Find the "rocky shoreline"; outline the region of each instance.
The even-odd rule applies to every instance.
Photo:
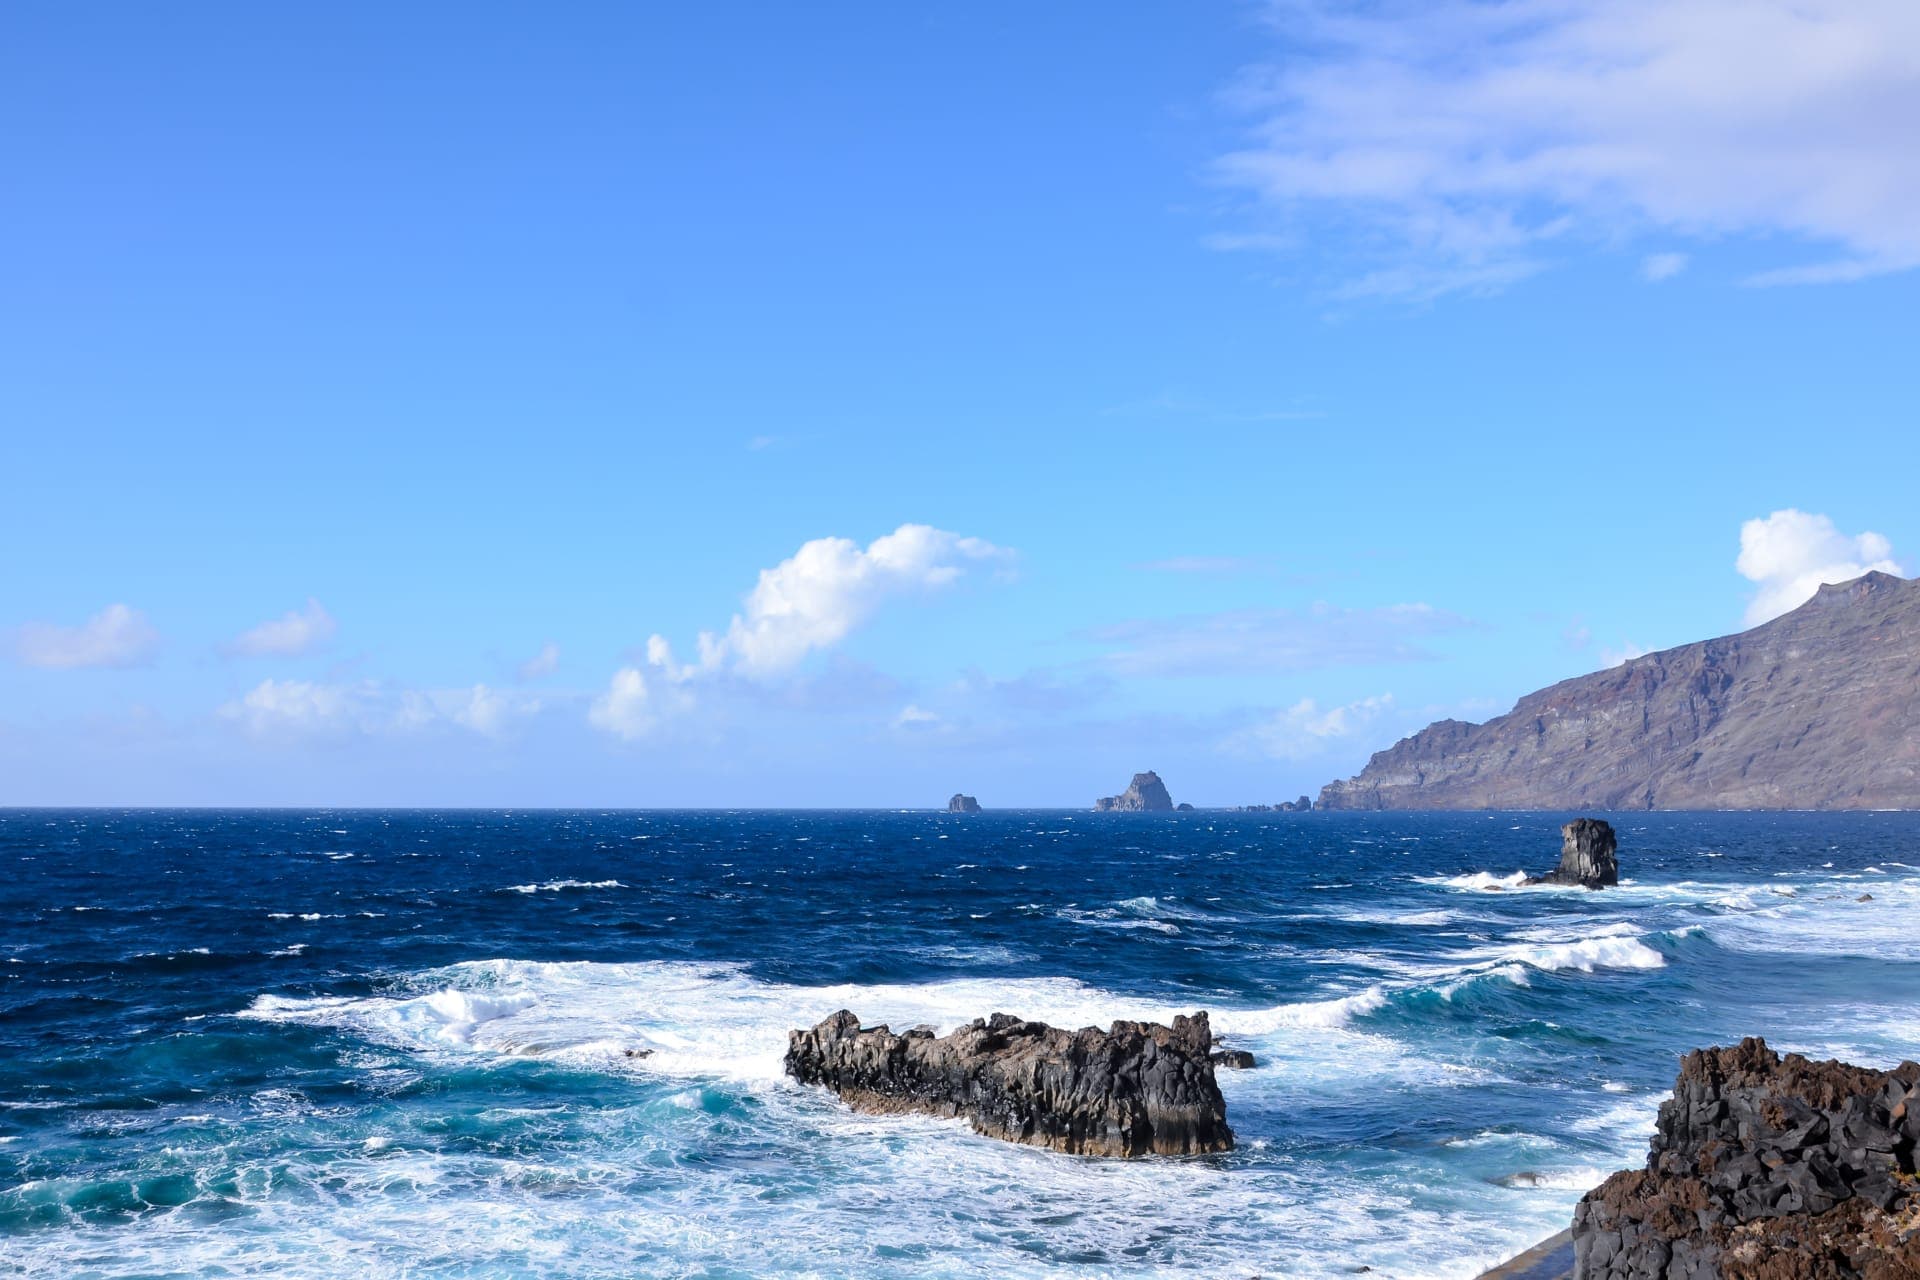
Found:
[[[1920,1139],[1920,1065],[1908,1060],[1889,1072],[1773,1052],[1761,1039],[1750,1038],[1733,1047],[1701,1049],[1684,1057],[1672,1097],[1662,1104],[1646,1167],[1615,1174],[1580,1200],[1571,1231],[1484,1275],[1483,1280],[1860,1280],[1920,1280],[1920,1180],[1914,1167]]]
[[[853,1012],[841,1010],[810,1029],[790,1031],[784,1071],[802,1084],[824,1085],[857,1110],[878,1114],[918,1113],[966,1119],[982,1135],[1078,1155],[1121,1157],[1203,1154],[1230,1150],[1235,1143],[1215,1077],[1214,1044],[1206,1012],[1175,1018],[1172,1026],[1116,1020],[1107,1031],[1091,1027],[1072,1032],[997,1012],[942,1037],[923,1027],[895,1035],[886,1025],[864,1029]]]

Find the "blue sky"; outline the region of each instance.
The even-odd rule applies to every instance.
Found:
[[[1920,110],[1920,11],[1901,3],[1497,3],[617,7],[189,5],[91,16],[64,5],[13,5],[0,20],[0,651],[0,804],[928,805],[964,789],[991,805],[1087,803],[1149,766],[1196,804],[1270,801],[1313,790],[1434,717],[1495,715],[1528,690],[1638,652],[1735,630],[1862,566],[1916,567],[1920,160],[1905,133]]]

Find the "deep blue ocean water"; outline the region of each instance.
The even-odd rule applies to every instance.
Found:
[[[1166,1273],[1467,1277],[1564,1225],[1581,1190],[1643,1157],[1652,1117],[1684,1049],[1758,1033],[1782,1047],[1886,1066],[1920,1051],[1920,815],[1639,815],[1618,819],[1626,885],[1606,892],[1514,888],[1512,872],[1553,865],[1562,815],[728,813],[14,810],[0,817],[0,1270],[33,1276],[1081,1276]],[[779,1075],[786,1033],[845,1006],[869,1022],[952,1024],[999,1010],[1073,1026],[1202,1009],[1261,1065],[1220,1080],[1241,1145],[1224,1157],[1104,1163],[996,1143],[945,1120],[861,1117]]]

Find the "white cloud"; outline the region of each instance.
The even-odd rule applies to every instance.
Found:
[[[537,700],[492,689],[484,683],[465,688],[431,690],[393,689],[371,680],[338,683],[268,679],[218,709],[221,717],[239,724],[252,735],[264,738],[309,737],[403,733],[452,726],[487,737],[502,737],[516,718],[536,713],[541,705]]]
[[[1665,252],[1647,255],[1641,261],[1641,276],[1649,283],[1658,283],[1671,279],[1686,269],[1690,260],[1688,254],[1673,252]]]
[[[1874,570],[1895,574],[1902,573],[1888,538],[1872,531],[1853,536],[1840,533],[1829,517],[1788,508],[1742,524],[1736,569],[1758,587],[1745,612],[1748,626],[1757,625],[1790,611],[1810,599],[1822,584],[1846,582]]]
[[[1168,619],[1134,620],[1094,629],[1090,638],[1116,647],[1104,660],[1111,671],[1128,676],[1235,675],[1301,671],[1332,666],[1425,660],[1435,656],[1424,645],[1425,638],[1471,625],[1459,616],[1419,603],[1364,609],[1340,608],[1321,603],[1302,613],[1280,609],[1253,609]]]
[[[894,728],[906,728],[939,724],[942,718],[936,713],[914,704],[908,704],[896,715],[892,722]]]
[[[227,647],[229,653],[245,656],[299,656],[331,639],[337,629],[337,623],[317,600],[310,597],[303,609],[290,611],[279,618],[262,622],[234,639]]]
[[[941,588],[959,579],[971,565],[1006,561],[1011,554],[984,541],[921,525],[907,524],[861,548],[850,539],[829,537],[808,541],[788,560],[760,573],[758,582],[724,634],[701,633],[696,664],[677,665],[667,641],[657,634],[648,640],[648,661],[677,681],[701,673],[728,670],[754,679],[789,671],[814,652],[830,648],[871,617],[888,597]]]
[[[1258,120],[1251,144],[1220,162],[1225,180],[1254,192],[1280,219],[1281,234],[1324,252],[1326,242],[1300,233],[1336,229],[1371,245],[1378,264],[1343,292],[1427,297],[1450,291],[1496,289],[1537,269],[1558,240],[1615,242],[1648,232],[1705,239],[1721,235],[1790,236],[1814,259],[1755,277],[1756,284],[1849,280],[1920,264],[1920,149],[1912,146],[1910,121],[1920,117],[1920,4],[1899,0],[1400,0],[1360,8],[1323,0],[1273,0],[1270,24],[1289,47],[1286,62],[1251,73],[1230,97]]]
[[[1395,708],[1392,696],[1387,693],[1324,709],[1309,697],[1232,736],[1227,745],[1231,749],[1282,760],[1301,760],[1316,756],[1345,739],[1366,730]]]
[[[1603,670],[1620,666],[1636,658],[1644,656],[1654,651],[1646,647],[1633,642],[1627,641],[1617,648],[1603,646],[1600,657]]]
[[[517,670],[517,677],[521,682],[533,681],[550,675],[557,669],[560,656],[560,649],[556,642],[548,641],[541,648],[537,654],[520,664]]]
[[[255,735],[338,733],[361,727],[376,693],[370,683],[338,684],[266,678],[240,698],[219,708],[222,717],[238,722]]]
[[[659,716],[651,697],[645,676],[638,668],[626,667],[615,672],[607,691],[594,700],[588,711],[588,721],[593,726],[627,741],[633,741],[645,736],[658,724]]]
[[[19,662],[29,666],[54,669],[119,668],[138,666],[149,660],[158,643],[158,634],[139,610],[113,603],[78,626],[69,627],[39,622],[26,623],[17,629],[14,646]]]

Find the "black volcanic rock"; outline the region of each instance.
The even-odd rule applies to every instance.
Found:
[[[1155,771],[1134,774],[1128,789],[1118,796],[1103,797],[1095,802],[1096,811],[1172,811],[1174,804],[1166,787]]]
[[[1842,585],[1824,586],[1801,608],[1747,632],[1652,654],[1527,695],[1507,714],[1482,724],[1442,720],[1374,756],[1359,776],[1324,787],[1318,807],[1333,809],[1837,809],[1920,808],[1920,582],[1875,572]]]
[[[1553,884],[1582,886],[1592,890],[1618,884],[1617,843],[1614,831],[1609,823],[1599,819],[1579,818],[1562,826],[1563,844],[1560,863],[1554,871],[1527,879],[1526,883],[1532,885]]]
[[[1662,1104],[1646,1168],[1616,1174],[1581,1200],[1574,1218],[1575,1275],[1595,1280],[1920,1280],[1920,1180],[1915,1179],[1915,1147],[1920,1138],[1920,1064],[1909,1061],[1889,1072],[1777,1054],[1751,1037],[1736,1047],[1699,1050],[1685,1057],[1672,1097]]]
[[[951,797],[947,807],[949,813],[978,813],[982,811],[976,797],[957,793]]]
[[[1230,1150],[1234,1141],[1209,1057],[1212,1041],[1207,1014],[1175,1018],[1173,1027],[1116,1020],[1107,1032],[1093,1027],[1071,1032],[997,1013],[938,1038],[923,1028],[895,1036],[886,1026],[862,1030],[855,1015],[843,1009],[809,1030],[791,1031],[785,1071],[801,1083],[825,1085],[857,1110],[879,1114],[916,1113],[967,1117],[976,1133],[1073,1154],[1129,1157],[1150,1154],[1183,1155]]]

